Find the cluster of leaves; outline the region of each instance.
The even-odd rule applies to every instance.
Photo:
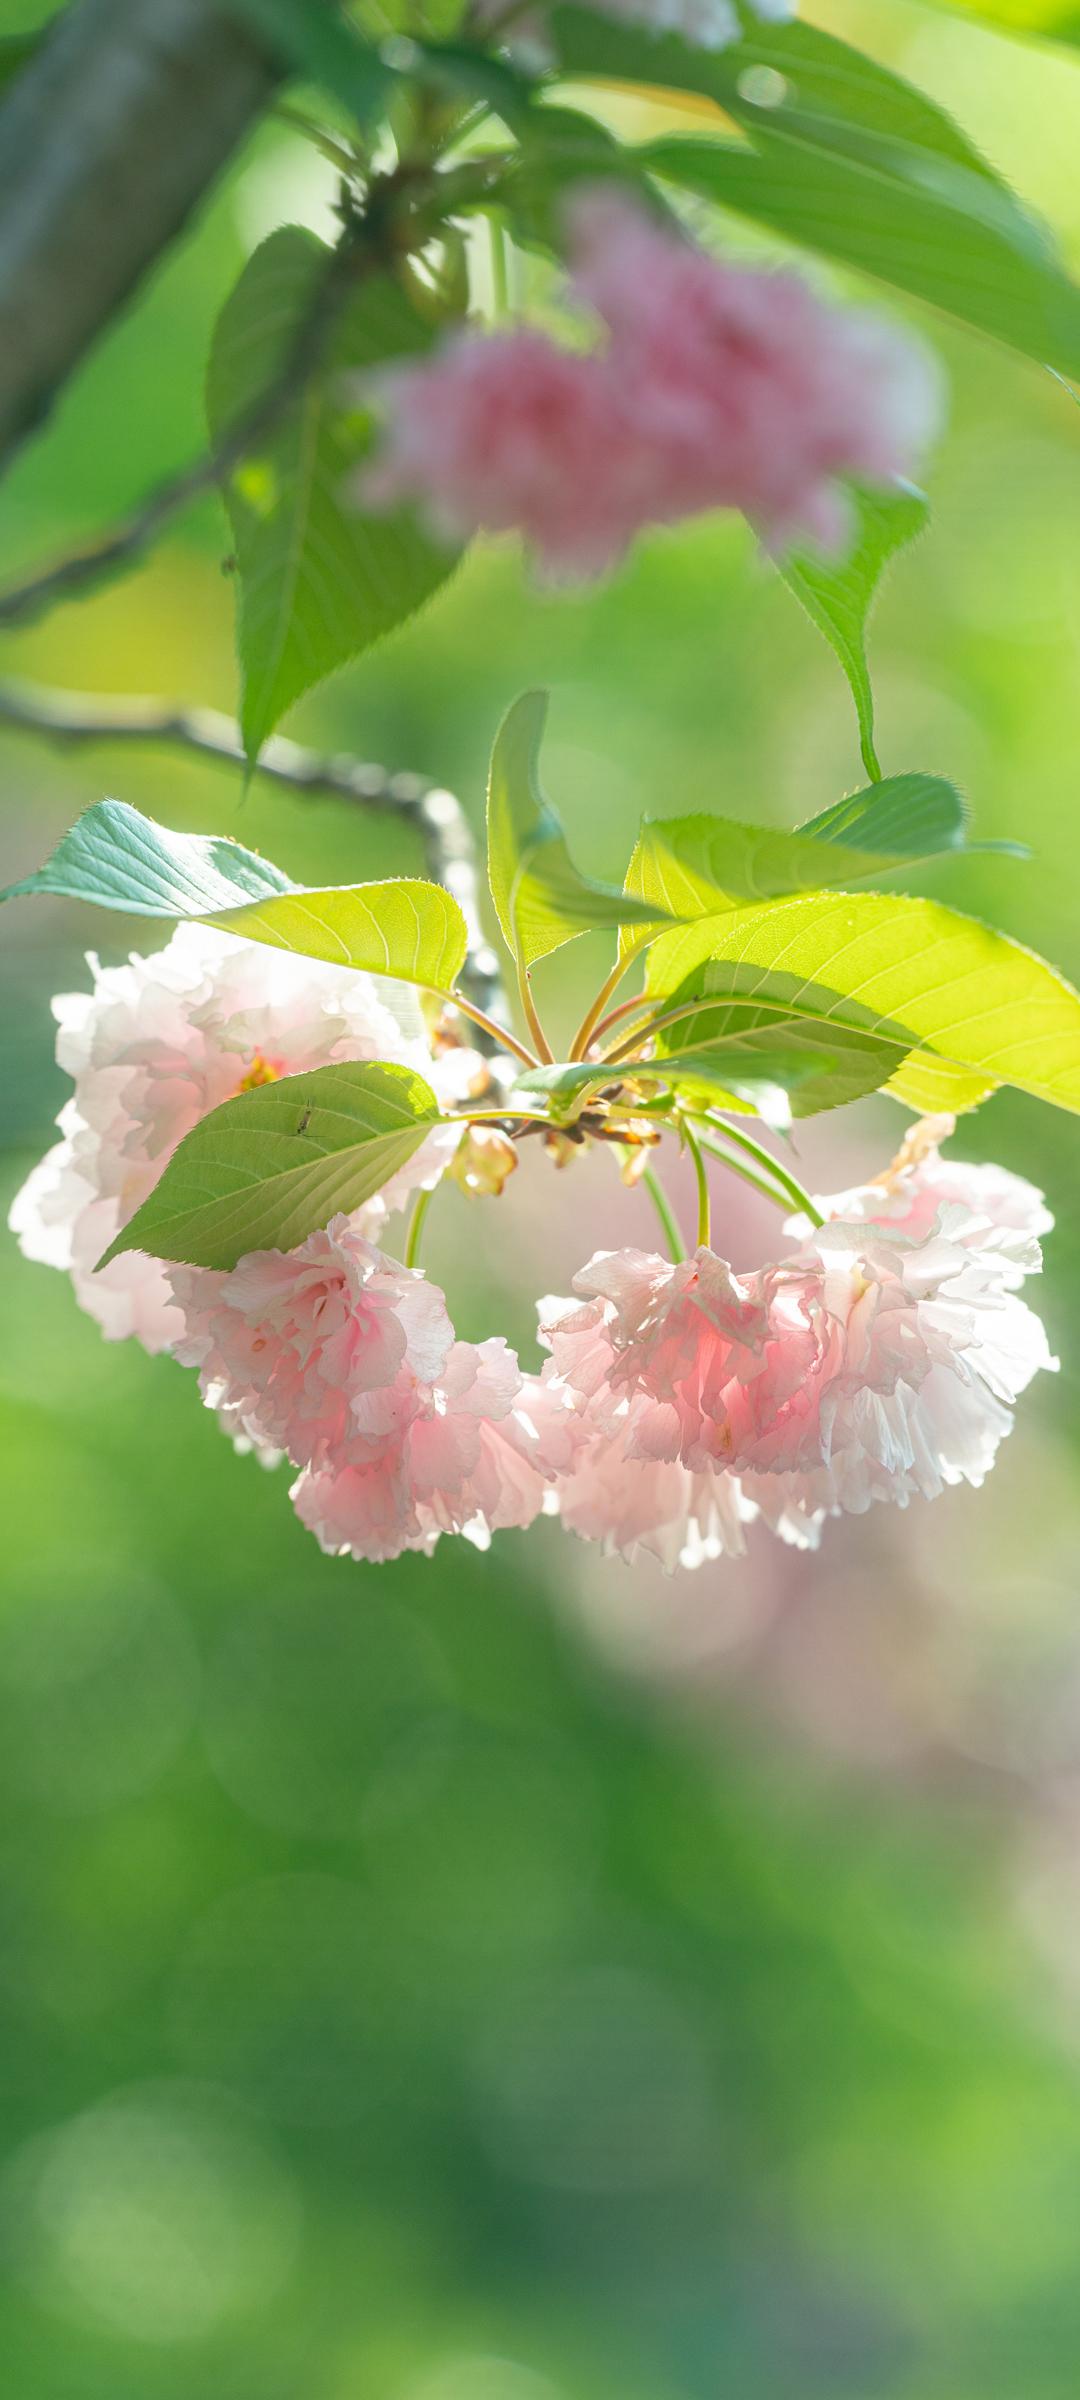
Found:
[[[1080,293],[1065,273],[1049,238],[949,116],[902,78],[815,26],[747,23],[742,40],[716,53],[575,4],[542,9],[550,66],[530,75],[499,43],[497,19],[470,12],[449,31],[444,11],[433,39],[410,19],[381,47],[314,0],[244,0],[244,5],[334,117],[333,154],[343,166],[343,235],[335,251],[296,226],[276,231],[251,258],[218,323],[207,379],[211,436],[222,452],[292,360],[292,396],[243,447],[225,487],[237,555],[243,737],[252,760],[289,706],[319,679],[400,624],[429,598],[457,563],[402,510],[390,519],[358,510],[348,474],[372,443],[373,425],[362,376],[420,352],[469,309],[466,227],[488,211],[524,250],[559,255],[564,193],[575,180],[615,176],[657,208],[684,194],[885,284],[1070,377],[1080,374]],[[866,618],[885,565],[926,521],[926,502],[914,491],[886,497],[855,493],[856,541],[842,568],[795,556],[781,572],[836,651],[854,692],[866,772],[879,775],[865,647]],[[618,141],[597,115],[561,104],[560,85],[572,79],[575,94],[617,86],[679,95],[695,130],[634,145]],[[320,295],[337,288],[334,309],[320,309]]]
[[[516,1080],[485,1114],[513,1132],[525,1123],[600,1126],[613,1139],[648,1118],[677,1132],[725,1133],[733,1116],[759,1114],[776,1126],[885,1087],[917,1109],[970,1107],[1003,1082],[1080,1112],[1080,996],[1042,961],[1007,937],[936,900],[865,888],[920,862],[969,850],[963,801],[951,783],[921,774],[880,780],[789,834],[702,814],[644,822],[620,890],[581,875],[538,777],[546,696],[530,692],[512,706],[495,741],[489,785],[488,855],[491,895],[538,1048],[505,1034]],[[224,1269],[254,1247],[291,1248],[341,1209],[356,1209],[396,1171],[440,1120],[440,1105],[426,1079],[397,1063],[328,1065],[245,1092],[212,1111],[181,1143],[154,1190],[112,1246]],[[172,835],[124,805],[106,801],[88,811],[41,870],[4,896],[50,892],[149,917],[197,920],[258,942],[397,980],[469,1009],[456,987],[468,948],[465,922],[451,894],[421,878],[306,890],[234,842]],[[552,1057],[528,989],[532,966],[586,930],[607,930],[617,939],[615,965],[564,1059]],[[640,996],[603,1014],[615,986],[640,961],[645,967]]]

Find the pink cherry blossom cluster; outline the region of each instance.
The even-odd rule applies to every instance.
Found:
[[[934,363],[909,337],[872,317],[831,307],[791,274],[747,270],[711,257],[605,186],[578,197],[570,213],[571,293],[600,319],[607,337],[600,349],[569,351],[533,327],[456,335],[429,360],[383,375],[377,387],[386,418],[380,447],[356,488],[368,508],[418,502],[440,536],[461,540],[480,530],[521,532],[546,579],[576,580],[597,575],[617,562],[641,528],[720,508],[741,510],[775,550],[803,537],[831,550],[842,548],[850,527],[843,478],[883,485],[910,472],[940,419],[940,385]]]
[[[163,950],[109,969],[90,956],[93,990],[56,996],[57,1060],[75,1087],[58,1120],[62,1138],[38,1164],[14,1202],[9,1220],[27,1257],[70,1271],[78,1299],[110,1340],[135,1336],[150,1352],[168,1349],[184,1330],[162,1262],[137,1252],[123,1254],[98,1274],[95,1263],[152,1189],[181,1138],[213,1107],[258,1083],[346,1059],[398,1061],[424,1074],[448,1103],[460,1096],[461,1078],[478,1062],[465,1052],[434,1062],[416,1004],[399,1002],[396,1016],[368,976],[250,943],[192,923],[180,926]],[[365,1231],[373,1231],[418,1188],[436,1182],[453,1149],[453,1130],[436,1132],[361,1214]]]
[[[28,1255],[69,1270],[79,1298],[113,1339],[127,1334],[197,1370],[204,1399],[233,1439],[269,1463],[285,1455],[297,1472],[291,1499],[325,1550],[375,1561],[433,1547],[444,1532],[486,1543],[494,1531],[558,1512],[569,1529],[628,1559],[647,1552],[669,1568],[738,1553],[755,1518],[789,1543],[816,1546],[827,1518],[983,1480],[1033,1374],[1054,1365],[1041,1322],[1019,1294],[1052,1220],[1034,1187],[996,1167],[965,1165],[939,1155],[951,1119],[917,1125],[881,1180],[815,1204],[826,1221],[817,1230],[794,1222],[786,1256],[743,1275],[706,1247],[679,1265],[630,1248],[598,1252],[575,1278],[574,1296],[540,1302],[543,1371],[529,1374],[502,1340],[457,1341],[442,1291],[374,1244],[390,1209],[446,1171],[455,1128],[436,1136],[374,1205],[335,1220],[291,1252],[252,1253],[230,1273],[168,1265],[132,1252],[95,1278],[91,1263],[155,1183],[182,1132],[227,1096],[258,1081],[332,1058],[394,1056],[461,1084],[467,1053],[442,1070],[416,1028],[403,1030],[365,977],[187,928],[154,958],[95,972],[94,992],[58,1000],[59,1056],[76,1083],[61,1119],[63,1138],[19,1192],[10,1219]]]

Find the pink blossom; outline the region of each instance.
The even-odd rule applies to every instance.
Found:
[[[403,1268],[365,1240],[349,1218],[340,1215],[288,1255],[275,1250],[250,1254],[229,1274],[177,1265],[166,1272],[185,1329],[173,1346],[180,1363],[197,1367],[204,1398],[230,1430],[258,1449],[283,1452],[298,1466],[322,1466],[358,1436],[377,1441],[397,1433],[415,1407],[415,1386],[435,1383],[449,1357],[455,1338],[442,1293],[420,1274]]]
[[[91,955],[92,991],[59,996],[52,1004],[59,1023],[57,1058],[75,1086],[58,1119],[62,1138],[32,1172],[12,1205],[10,1222],[27,1256],[70,1272],[78,1299],[112,1340],[134,1335],[151,1352],[166,1348],[184,1331],[163,1264],[140,1253],[126,1254],[95,1275],[96,1261],[154,1186],[179,1139],[207,1112],[248,1086],[342,1059],[401,1061],[439,1082],[417,1015],[414,1032],[405,1033],[368,976],[187,924],[158,953],[106,969]],[[368,1231],[442,1169],[457,1137],[452,1129],[432,1137],[360,1216]]]
[[[366,505],[422,504],[438,532],[459,538],[481,529],[521,531],[546,577],[587,578],[616,562],[642,527],[718,508],[740,508],[775,548],[802,536],[835,548],[848,531],[843,477],[886,483],[908,472],[939,418],[938,378],[925,353],[908,336],[876,319],[827,305],[795,276],[744,269],[711,257],[606,186],[578,196],[570,213],[572,293],[602,320],[607,339],[591,353],[565,351],[538,330],[458,334],[427,361],[394,372],[381,383],[388,418],[375,464],[364,469],[357,487]]]
[[[535,1430],[519,1404],[525,1387],[517,1360],[504,1342],[496,1338],[477,1345],[455,1342],[438,1383],[412,1385],[399,1432],[382,1439],[351,1439],[324,1466],[306,1469],[291,1490],[297,1513],[328,1553],[381,1562],[409,1550],[431,1551],[442,1533],[462,1533],[479,1547],[486,1547],[494,1530],[531,1524],[544,1504],[545,1482]]]
[[[1011,1247],[1019,1268],[1017,1280],[1040,1262],[1032,1243],[1053,1228],[1054,1220],[1041,1193],[1030,1182],[993,1163],[974,1164],[940,1156],[940,1147],[955,1131],[955,1117],[943,1114],[914,1123],[891,1164],[877,1179],[842,1193],[817,1198],[815,1205],[824,1216],[850,1222],[887,1224],[891,1230],[918,1239],[930,1231],[941,1205],[953,1203],[969,1212],[963,1238],[969,1247],[993,1246],[1004,1260]],[[808,1231],[806,1219],[793,1219],[788,1230]],[[1017,1237],[1010,1247],[1008,1235]]]
[[[616,383],[632,391],[635,423],[656,464],[649,514],[666,521],[713,508],[739,507],[775,549],[803,536],[830,548],[842,547],[849,527],[841,477],[885,484],[909,473],[940,420],[940,380],[928,355],[904,332],[864,313],[831,307],[795,275],[735,267],[674,236],[613,190],[601,187],[578,198],[572,216],[574,287],[609,328],[608,363]]]
[[[634,1250],[598,1254],[574,1280],[584,1304],[544,1303],[540,1324],[565,1412],[547,1446],[563,1512],[580,1529],[624,1549],[636,1499],[632,1473],[678,1468],[684,1480],[678,1487],[654,1476],[667,1529],[676,1523],[675,1489],[702,1526],[708,1492],[736,1525],[757,1513],[786,1540],[815,1543],[826,1515],[939,1494],[949,1483],[982,1481],[1012,1423],[1012,1406],[1039,1368],[1053,1367],[1041,1322],[1015,1292],[1020,1275],[1038,1264],[1037,1246],[1009,1229],[998,1242],[970,1211],[947,1203],[917,1239],[884,1227],[831,1222],[781,1262],[741,1277],[707,1248],[679,1266]],[[655,1506],[643,1488],[641,1508]]]
[[[463,333],[447,342],[432,362],[383,375],[378,386],[388,422],[376,463],[362,472],[357,488],[366,506],[388,506],[419,498],[436,534],[455,541],[479,532],[520,531],[535,553],[543,576],[554,580],[595,576],[615,563],[648,513],[648,461],[601,358],[564,351],[539,331],[523,327],[490,336]]]

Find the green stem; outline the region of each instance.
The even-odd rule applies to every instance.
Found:
[[[470,1002],[459,991],[424,985],[419,987],[456,1009],[489,1034],[501,1048],[514,1055],[531,1069],[541,1063],[536,1053],[528,1049],[508,1029]],[[551,1054],[548,1049],[546,1059],[550,1062]]]
[[[543,1029],[532,994],[528,968],[519,957],[517,964],[519,994],[523,1011],[541,1063],[549,1064],[554,1063],[554,1055]],[[538,1063],[533,1058],[529,1064]]]
[[[711,1248],[711,1211],[707,1169],[700,1144],[688,1122],[682,1119],[679,1130],[692,1159],[697,1187],[698,1203],[697,1244],[699,1248]]]
[[[727,1119],[713,1120],[726,1141],[738,1147],[768,1172],[769,1176],[800,1213],[805,1214],[815,1227],[820,1227],[825,1221],[802,1186],[772,1153],[741,1129],[733,1126]]]
[[[604,1017],[606,1004],[632,962],[629,958],[618,960],[602,986],[576,1033],[568,1054],[570,1063],[584,1058],[590,1043]],[[636,997],[633,1001],[625,1002],[611,1014],[617,1018],[630,1008],[643,1005],[640,998]]]
[[[640,1180],[651,1201],[665,1236],[673,1263],[681,1263],[687,1256],[686,1246],[669,1199],[655,1171],[649,1166],[643,1170]]]
[[[432,1189],[421,1191],[417,1196],[410,1218],[405,1246],[403,1263],[408,1270],[416,1266],[425,1222],[434,1193]]]
[[[756,1162],[753,1167],[746,1163],[746,1159],[734,1159],[698,1127],[698,1139],[706,1150],[735,1176],[739,1176],[776,1207],[795,1207],[815,1224],[826,1222],[804,1190],[770,1152],[749,1137],[749,1133],[737,1133],[726,1121],[715,1126],[715,1133],[721,1133],[727,1142],[734,1142]],[[768,1171],[768,1182],[761,1173],[761,1166]]]
[[[494,207],[488,214],[492,287],[493,313],[496,323],[505,320],[510,314],[510,282],[507,234],[502,212]]]

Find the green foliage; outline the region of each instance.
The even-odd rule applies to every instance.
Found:
[[[836,155],[814,144],[804,123],[789,121],[786,132],[758,129],[755,148],[675,136],[651,143],[639,154],[654,172],[684,189],[761,223],[782,236],[870,274],[1071,377],[1080,374],[1080,293],[1056,263],[1039,234],[983,179],[939,160],[931,178],[908,172],[908,156],[899,146],[875,145],[866,159]]]
[[[963,848],[966,822],[962,798],[953,785],[937,777],[909,773],[852,797],[794,833],[699,813],[679,819],[645,819],[627,871],[626,891],[658,905],[658,921],[643,927],[624,927],[620,936],[621,954],[628,959],[663,930],[663,917],[691,922],[745,902],[769,900],[798,891],[850,885],[922,858]],[[837,812],[848,812],[847,826],[859,846],[841,840]]]
[[[740,42],[719,50],[705,49],[674,33],[660,33],[582,8],[564,5],[554,10],[552,19],[561,65],[575,76],[687,91],[703,96],[749,130],[766,119],[770,124],[791,104],[814,123],[814,140],[822,147],[838,146],[863,133],[902,145],[925,160],[944,159],[997,182],[990,167],[952,118],[917,88],[846,43],[807,23],[761,24],[752,19]],[[768,104],[759,99],[762,72],[783,82],[772,86]]]
[[[1080,995],[1044,961],[998,932],[937,902],[903,896],[822,894],[797,896],[766,907],[742,909],[662,935],[649,953],[648,990],[671,1007],[715,992],[724,1004],[693,1019],[693,1040],[712,1045],[732,1030],[753,1031],[765,1023],[847,1028],[883,1046],[888,1089],[916,1109],[964,1109],[1006,1083],[1062,1107],[1080,1112]],[[667,1038],[680,1046],[689,1038],[685,1019]]]
[[[490,765],[487,808],[488,876],[502,933],[514,957],[526,968],[584,931],[650,921],[657,912],[645,903],[628,902],[623,892],[580,875],[570,858],[560,820],[540,789],[539,756],[548,703],[546,692],[526,692],[509,708],[496,737]]]
[[[296,401],[248,451],[225,488],[239,575],[238,639],[243,681],[241,719],[246,747],[252,760],[290,705],[326,675],[408,618],[450,573],[455,555],[423,534],[409,511],[366,515],[350,498],[347,487],[372,440],[371,412],[350,384],[349,378],[425,351],[433,330],[391,278],[357,264],[355,288],[337,317],[325,354],[306,372]],[[211,436],[218,443],[270,387],[313,308],[332,255],[315,236],[295,226],[271,234],[249,262],[217,321],[209,365],[208,408]]]
[[[302,0],[231,0],[231,5],[304,80],[331,93],[353,117],[362,132],[370,133],[378,124],[399,77],[398,71],[360,34],[354,22],[331,9]]]
[[[37,894],[75,898],[121,912],[170,918],[203,917],[247,901],[280,895],[295,888],[275,866],[228,838],[181,835],[159,825],[126,803],[106,799],[85,811],[40,870],[0,893],[0,900]]]
[[[833,561],[811,552],[792,552],[777,560],[779,572],[837,654],[855,702],[863,764],[870,777],[879,778],[881,771],[875,745],[874,702],[866,652],[866,627],[880,582],[891,558],[924,530],[930,516],[927,500],[914,489],[875,492],[862,488],[850,494],[854,523],[850,546],[843,558]]]
[[[685,1047],[664,1048],[654,1057],[614,1063],[590,1061],[530,1070],[521,1076],[515,1089],[548,1097],[555,1116],[573,1114],[588,1095],[617,1089],[621,1082],[662,1085],[686,1104],[756,1114],[775,1128],[785,1128],[794,1116],[808,1116],[862,1097],[879,1088],[895,1064],[895,1048],[847,1029],[788,1023],[745,1031],[735,1025],[709,1042],[698,1039],[693,1026],[682,1023],[678,1032],[694,1036]]]
[[[443,887],[417,877],[314,890],[298,887],[269,862],[228,839],[175,834],[126,804],[107,800],[86,811],[41,870],[0,894],[0,900],[36,894],[62,895],[127,913],[204,921],[235,934],[302,955],[442,990],[453,985],[467,954],[467,928],[459,905]]]
[[[297,892],[216,915],[211,921],[223,930],[298,954],[443,991],[452,987],[464,963],[469,936],[459,904],[442,887],[422,878],[397,878],[367,884]]]
[[[360,1208],[414,1154],[439,1119],[439,1102],[423,1078],[401,1065],[347,1062],[319,1068],[252,1089],[210,1111],[179,1144],[156,1186],[99,1263],[131,1250],[213,1268],[230,1268],[247,1252],[267,1248],[292,1249],[336,1214]]]

